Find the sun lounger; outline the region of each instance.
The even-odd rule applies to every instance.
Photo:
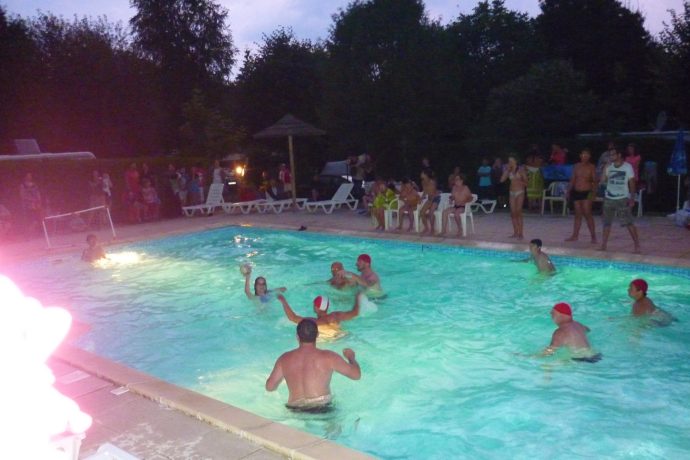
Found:
[[[262,212],[264,211],[259,210],[259,206],[265,203],[267,201],[264,199],[259,199],[255,200],[243,201],[231,203],[225,203],[221,206],[226,213],[230,214],[237,210],[239,210],[243,214],[249,214],[254,208]]]
[[[264,213],[270,210],[272,212],[277,214],[288,208],[292,205],[293,201],[290,197],[290,199],[275,200],[269,195],[267,195],[267,199],[263,202],[256,205],[255,206],[260,213]],[[307,199],[305,198],[297,198],[296,203],[297,209],[304,209]]]
[[[193,216],[197,210],[202,214],[211,215],[216,207],[221,207],[224,202],[222,194],[223,194],[224,184],[220,183],[220,184],[217,183],[210,186],[206,201],[204,204],[188,206],[182,207],[184,214],[189,217]]]
[[[353,183],[343,183],[338,189],[330,200],[317,201],[313,202],[306,202],[305,206],[308,212],[314,212],[320,208],[327,214],[331,214],[334,209],[339,209],[343,204],[348,206],[351,210],[355,210],[359,201],[350,194],[353,188]]]

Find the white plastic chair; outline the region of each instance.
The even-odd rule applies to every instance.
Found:
[[[569,212],[567,201],[565,195],[565,190],[567,190],[567,182],[552,182],[542,193],[541,211],[541,215],[544,215],[544,210],[546,202],[549,202],[551,214],[553,214],[553,202],[561,203],[563,207],[561,215],[566,216]]]
[[[442,228],[442,215],[444,210],[450,206],[450,201],[451,193],[440,193],[440,201],[434,215],[435,220],[434,225],[435,230],[438,231]]]
[[[478,194],[472,194],[472,200],[464,206],[464,211],[460,214],[463,234],[463,238],[467,236],[468,232],[467,220],[469,218],[471,229],[471,233],[474,234],[475,230],[473,215],[473,208],[476,207],[478,200]],[[455,211],[453,211],[448,214],[448,230],[450,231],[453,226],[455,214]]]
[[[642,189],[638,190],[635,196],[635,202],[637,205],[637,218],[642,217],[643,213],[643,194],[645,190],[644,188],[640,188]]]
[[[404,202],[398,198],[396,198],[390,203],[388,208],[384,210],[384,221],[385,229],[388,230],[392,228],[397,228],[399,221],[400,216],[399,213],[400,208],[404,205]]]
[[[193,216],[197,210],[202,214],[210,215],[217,207],[222,207],[224,202],[223,197],[224,184],[220,183],[210,184],[209,192],[207,196],[205,204],[186,206],[182,207],[184,214],[189,217]]]

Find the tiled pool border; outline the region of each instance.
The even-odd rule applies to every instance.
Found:
[[[335,458],[346,460],[368,460],[374,458],[366,454],[311,434],[265,418],[185,388],[170,383],[73,346],[63,345],[53,354],[59,359],[94,376],[127,388],[131,392],[231,433],[291,459],[308,460]]]

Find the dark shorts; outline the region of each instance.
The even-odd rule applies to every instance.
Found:
[[[440,195],[436,195],[432,200],[432,203],[435,204],[440,204],[441,198],[441,196]]]
[[[287,408],[293,412],[297,413],[320,414],[332,412],[334,409],[334,405],[330,402],[320,406],[303,406],[305,407],[297,406],[293,406],[286,404],[286,408]]]
[[[629,226],[633,224],[633,220],[631,208],[629,207],[627,198],[617,199],[611,199],[605,198],[603,206],[603,225],[607,227],[611,225],[615,216],[617,215],[621,222],[621,226]]]
[[[595,363],[601,360],[603,356],[600,352],[596,354],[589,357],[581,357],[571,358],[573,361],[580,362]]]
[[[590,191],[581,191],[573,190],[570,192],[570,196],[573,202],[574,201],[578,201],[587,200],[590,194]]]

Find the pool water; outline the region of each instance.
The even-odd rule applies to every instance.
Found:
[[[555,257],[557,276],[540,276],[532,264],[515,262],[527,254],[238,227],[221,229],[116,248],[120,261],[96,268],[80,262],[77,254],[57,261],[55,256],[17,266],[8,274],[28,293],[45,303],[69,306],[75,317],[93,326],[78,344],[85,349],[258,414],[382,458],[494,458],[567,459],[576,457],[637,458],[688,458],[690,454],[690,314],[690,270]],[[335,342],[318,345],[336,351],[353,347],[362,368],[362,379],[356,382],[335,374],[332,384],[337,409],[330,414],[296,415],[284,408],[288,390],[284,384],[274,394],[264,391],[264,383],[278,355],[297,346],[294,325],[286,319],[277,301],[259,307],[245,298],[239,264],[247,262],[274,287],[287,286],[286,297],[298,314],[311,315],[311,301],[317,294],[329,295],[333,310],[351,309],[355,295],[326,286],[331,261],[340,260],[352,271],[357,254],[369,252],[388,297],[367,305],[362,316],[344,324],[349,335]],[[547,346],[554,328],[548,311],[559,300],[572,304],[575,319],[591,327],[590,342],[605,357],[598,364],[574,363],[561,354],[547,358],[529,357]],[[650,283],[650,298],[680,320],[668,328],[647,328],[629,316],[628,282],[642,276]]]

